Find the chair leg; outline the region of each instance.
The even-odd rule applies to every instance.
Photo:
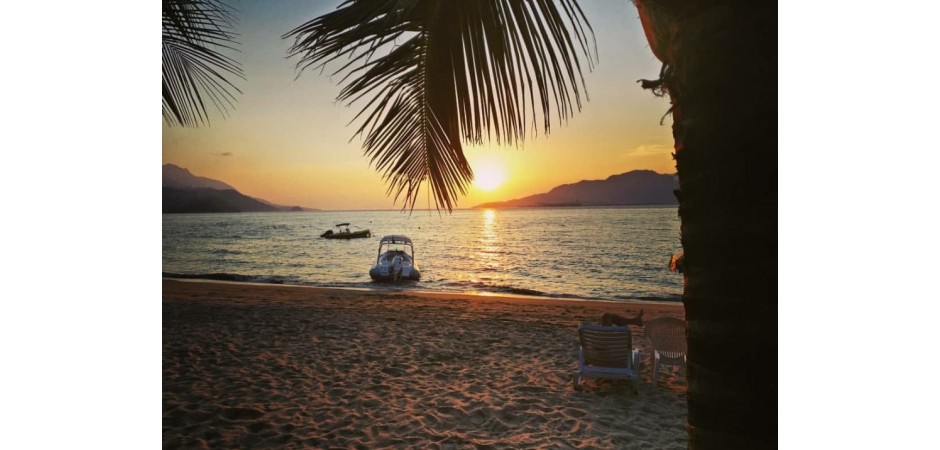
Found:
[[[658,354],[654,356],[653,366],[652,379],[651,381],[654,388],[657,386],[658,382],[659,360]]]

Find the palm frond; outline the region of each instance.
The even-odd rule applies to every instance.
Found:
[[[235,99],[233,92],[242,92],[226,77],[232,75],[243,78],[241,67],[236,61],[221,52],[235,49],[234,17],[232,9],[220,0],[163,0],[162,41],[163,56],[162,79],[163,119],[168,125],[197,126],[210,123],[206,105],[209,101],[226,116]]]
[[[426,182],[434,197],[436,207],[452,210],[459,194],[465,194],[474,174],[463,153],[462,142],[477,144],[495,139],[497,143],[516,144],[538,130],[549,133],[554,117],[561,124],[581,107],[586,91],[577,52],[584,52],[591,68],[596,52],[592,30],[575,0],[348,0],[334,11],[311,20],[283,35],[294,40],[288,55],[299,57],[298,70],[321,69],[333,64],[343,86],[337,98],[349,104],[363,104],[353,121],[360,122],[354,136],[362,136],[364,152],[389,185],[388,193],[404,199],[404,208],[413,209],[422,184]]]

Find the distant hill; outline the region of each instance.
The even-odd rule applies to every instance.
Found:
[[[274,204],[265,200],[253,198],[242,194],[233,187],[221,181],[203,177],[195,176],[186,169],[172,164],[164,164],[163,169],[163,188],[162,193],[163,213],[199,213],[222,212],[265,212],[288,211],[309,211],[313,209],[296,206],[286,206]]]
[[[194,175],[187,169],[171,164],[164,164],[162,169],[163,187],[167,187],[181,189],[191,189],[204,188],[220,190],[237,190],[233,187],[223,182],[205,177],[199,177]]]
[[[163,213],[199,213],[222,212],[266,212],[281,211],[277,208],[266,204],[231,189],[225,190],[212,189],[208,188],[182,189],[167,187],[163,187]]]
[[[660,174],[650,170],[636,170],[629,172],[611,176],[604,180],[583,180],[575,183],[558,186],[546,193],[500,202],[492,202],[473,206],[475,208],[540,207],[563,206],[639,205],[666,204],[679,204],[673,192],[679,186],[675,175]]]

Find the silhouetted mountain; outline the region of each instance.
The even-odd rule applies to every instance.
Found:
[[[243,195],[232,189],[223,190],[206,188],[186,189],[163,187],[163,213],[196,213],[239,212],[263,212],[280,211],[280,209]]]
[[[298,206],[287,206],[275,204],[271,202],[267,201],[263,199],[251,197],[251,198],[267,205],[272,206],[276,208],[280,211],[320,211],[319,209],[307,208],[302,207]]]
[[[473,208],[531,207],[572,206],[629,205],[678,204],[673,192],[679,186],[675,175],[660,174],[650,170],[636,170],[629,172],[611,176],[604,180],[584,180],[576,183],[563,185],[553,188],[549,192],[502,202],[491,202],[478,205]]]
[[[163,213],[198,213],[221,212],[263,212],[286,211],[316,211],[316,209],[306,208],[298,206],[285,206],[243,195],[233,187],[223,182],[209,178],[195,176],[186,169],[172,164],[163,164]]]
[[[235,188],[223,182],[205,177],[199,177],[194,175],[186,169],[172,164],[164,164],[162,171],[163,179],[162,186],[181,189],[186,189],[205,188],[221,190],[236,190]]]

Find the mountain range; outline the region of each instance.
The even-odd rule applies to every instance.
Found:
[[[636,170],[611,176],[603,180],[583,180],[575,183],[560,185],[547,192],[522,198],[499,202],[490,202],[474,206],[474,208],[544,207],[561,206],[582,206],[679,204],[673,192],[679,187],[676,175],[662,174],[649,170]]]
[[[679,187],[676,175],[660,174],[650,170],[636,170],[611,176],[603,180],[583,180],[575,183],[560,185],[547,192],[507,201],[483,203],[472,208],[481,208],[634,205],[651,205],[655,204],[670,205],[678,203],[673,192]],[[163,213],[253,212],[302,211],[316,211],[316,209],[275,204],[265,200],[244,195],[232,186],[222,181],[194,175],[188,170],[173,164],[163,164]]]
[[[285,206],[272,203],[262,199],[255,198],[242,194],[230,185],[221,181],[194,175],[187,169],[171,164],[163,164],[163,182],[162,195],[163,213],[197,213],[220,212],[265,212],[288,211],[309,211],[313,209],[296,206]]]

